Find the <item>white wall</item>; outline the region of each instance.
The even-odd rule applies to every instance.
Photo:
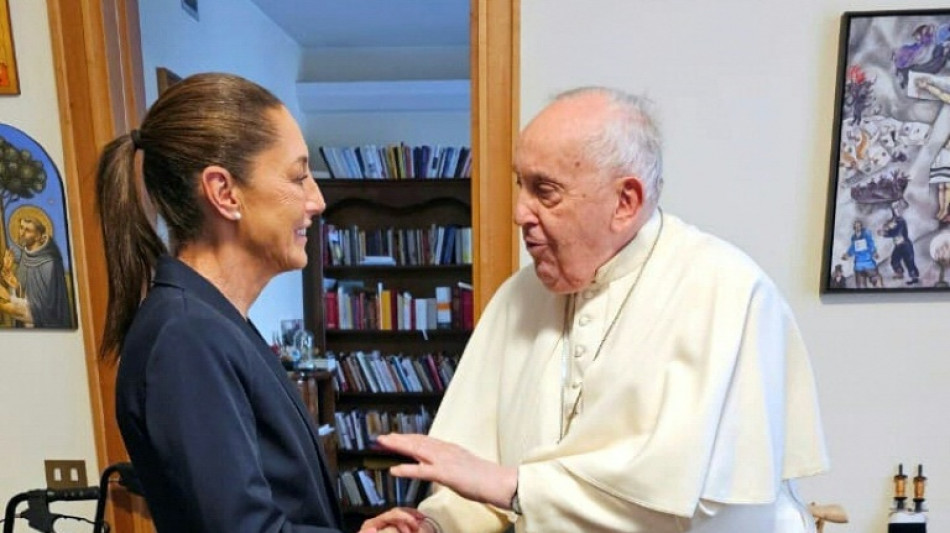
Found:
[[[301,55],[300,47],[268,18],[249,0],[203,0],[200,4],[199,20],[195,20],[182,10],[178,1],[160,1],[143,0],[139,2],[146,98],[149,104],[157,98],[155,67],[163,66],[183,77],[203,71],[223,71],[243,76],[268,88],[285,103],[303,128],[305,121],[297,103],[295,82],[297,78]],[[277,331],[279,319],[303,317],[301,272],[289,272],[272,279],[250,311],[250,317],[268,340],[272,331]]]
[[[662,204],[667,210],[742,247],[771,274],[795,310],[814,360],[833,470],[801,484],[804,499],[843,504],[851,518],[850,526],[828,525],[827,531],[884,532],[896,466],[923,463],[928,477],[932,532],[950,528],[950,430],[940,413],[950,401],[950,362],[946,344],[948,301],[946,294],[818,296],[830,154],[839,22],[843,11],[908,8],[904,2],[841,0],[754,1],[653,0],[522,0],[522,122],[536,113],[553,93],[578,85],[603,84],[649,94],[657,103],[666,140],[666,188]],[[913,7],[945,7],[945,2],[918,0]]]
[[[4,506],[14,494],[46,486],[44,459],[85,459],[90,484],[97,484],[100,467],[97,463],[83,344],[82,328],[74,331],[56,331],[0,329],[0,471],[0,505]],[[11,0],[10,5],[12,30],[20,79],[21,95],[0,97],[0,121],[22,130],[42,145],[58,168],[63,171],[63,151],[46,2],[31,0]],[[92,518],[94,505],[56,503],[53,512],[77,514]]]

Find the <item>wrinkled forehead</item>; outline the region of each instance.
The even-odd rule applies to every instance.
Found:
[[[540,165],[557,165],[563,169],[577,168],[590,164],[586,148],[590,145],[597,132],[588,121],[577,120],[571,116],[564,117],[547,115],[542,115],[528,125],[519,136],[515,151],[515,167],[522,169]]]
[[[545,178],[563,182],[576,175],[589,173],[594,166],[583,148],[584,140],[571,135],[552,134],[549,130],[538,135],[529,135],[523,136],[516,147],[514,159],[514,170],[522,179]]]

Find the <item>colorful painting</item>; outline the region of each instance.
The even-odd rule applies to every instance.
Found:
[[[0,124],[0,261],[0,328],[76,329],[75,296],[68,233],[64,190],[59,172],[43,148],[25,133],[9,125]]]
[[[916,10],[912,11],[848,12],[842,18],[832,161],[822,279],[822,292],[852,292],[929,291],[950,289],[950,63],[950,10]]]
[[[0,95],[20,95],[19,81],[16,63],[15,52],[12,35],[11,21],[8,0],[0,0]]]

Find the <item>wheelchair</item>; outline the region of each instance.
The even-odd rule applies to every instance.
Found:
[[[141,496],[142,490],[131,464],[127,462],[112,464],[103,471],[99,486],[59,489],[36,489],[14,495],[7,504],[4,515],[2,533],[13,533],[16,519],[26,519],[30,528],[43,533],[56,533],[54,526],[60,519],[71,519],[91,524],[93,533],[109,533],[111,527],[105,520],[105,507],[108,500],[109,488],[112,476],[118,473],[118,483],[132,493]],[[89,520],[82,517],[58,514],[50,512],[49,505],[57,501],[80,501],[83,500],[93,500],[97,502],[94,520]],[[17,514],[17,508],[25,501],[27,504],[27,509]]]

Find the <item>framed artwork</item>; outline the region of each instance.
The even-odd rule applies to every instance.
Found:
[[[199,20],[198,0],[181,0],[181,5],[183,10],[196,20]]]
[[[12,33],[11,20],[8,0],[0,0],[0,95],[20,95],[19,81]]]
[[[302,330],[304,329],[303,319],[282,319],[280,322],[280,345],[285,346],[293,346],[296,335]]]
[[[157,88],[159,96],[172,85],[182,80],[181,77],[172,71],[164,67],[157,67],[156,72]]]
[[[0,123],[0,328],[75,329],[77,325],[74,288],[64,192],[60,174],[44,149],[25,133],[14,127]]]
[[[950,289],[950,9],[843,13],[841,25],[832,153],[821,286],[824,293],[916,291],[941,291]]]

